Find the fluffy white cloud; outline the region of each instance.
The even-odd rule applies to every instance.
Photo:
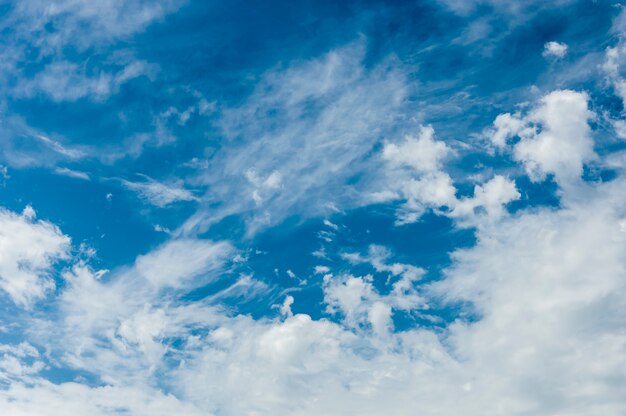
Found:
[[[324,414],[402,414],[483,415],[487,406],[499,414],[619,414],[626,410],[623,394],[626,363],[624,329],[626,251],[624,178],[619,179],[587,189],[587,198],[558,209],[533,209],[479,223],[477,246],[453,253],[453,266],[445,271],[445,278],[420,290],[425,298],[469,303],[477,316],[476,322],[455,322],[442,333],[418,328],[395,333],[390,331],[395,288],[388,294],[379,293],[367,278],[341,275],[327,277],[326,302],[346,318],[339,323],[286,313],[284,319],[255,319],[242,315],[232,316],[203,305],[166,304],[142,291],[142,283],[135,285],[132,270],[124,272],[124,288],[119,280],[91,277],[92,293],[78,292],[74,283],[62,302],[82,302],[87,311],[102,303],[98,318],[78,309],[63,309],[64,318],[83,325],[81,330],[63,328],[74,342],[62,342],[63,351],[71,357],[77,347],[85,356],[74,365],[105,377],[108,387],[90,387],[76,383],[52,384],[39,379],[27,386],[17,381],[0,393],[0,408],[12,414],[54,415],[69,411],[114,415],[124,412],[141,415],[168,411],[185,414]],[[401,281],[415,274],[409,266],[389,262],[387,251],[374,245],[366,255],[347,255],[354,263],[366,262]],[[165,384],[168,395],[149,385],[155,378],[154,367]],[[494,195],[506,194],[506,181],[496,178]],[[177,338],[176,347],[167,339]]]
[[[28,205],[21,216],[0,207],[0,288],[18,305],[28,307],[35,301],[44,298],[49,291],[55,288],[55,284],[51,277],[54,263],[59,260],[67,258],[69,254],[70,239],[59,230],[59,228],[48,222],[35,220],[35,211]]]
[[[568,50],[567,44],[554,41],[548,41],[544,46],[543,56],[547,58],[563,58],[566,54]]]
[[[92,388],[79,383],[65,383],[58,385],[39,379],[37,383],[31,384],[14,383],[0,394],[0,412],[7,415],[22,416],[38,415],[43,416],[85,415],[102,416],[117,416],[121,414],[130,414],[134,416],[167,416],[175,414],[198,416],[207,414],[190,404],[182,403],[174,397],[147,386],[126,387],[106,386]]]
[[[381,155],[389,164],[386,181],[387,191],[375,194],[374,200],[400,199],[405,201],[398,213],[398,225],[417,221],[430,208],[441,214],[450,216],[462,221],[474,221],[484,213],[488,217],[497,217],[505,213],[504,205],[521,197],[513,181],[499,175],[497,175],[483,185],[476,185],[473,197],[457,198],[457,190],[450,175],[443,170],[441,160],[453,151],[444,143],[433,139],[434,133],[433,129],[423,127],[419,139],[407,139],[406,143],[400,146],[387,143]],[[523,122],[507,114],[498,118],[495,123],[498,129],[489,133],[496,138],[495,142],[505,144],[507,135],[516,133],[523,128]]]
[[[473,197],[460,199],[453,207],[453,211],[450,215],[461,219],[473,216],[478,208],[485,210],[488,218],[492,219],[501,217],[506,212],[505,205],[520,198],[521,194],[518,191],[514,182],[500,175],[497,175],[483,185],[476,185],[474,189],[474,193]]]
[[[508,113],[504,113],[497,116],[493,123],[493,130],[488,132],[488,137],[497,148],[504,148],[506,145],[506,141],[510,138],[519,135],[526,126],[523,120],[519,116],[515,116]]]
[[[530,113],[528,121],[537,123],[539,131],[531,136],[523,137],[521,141],[515,145],[514,156],[517,160],[523,162],[530,177],[537,180],[544,178],[546,174],[554,174],[557,181],[566,182],[578,179],[582,175],[584,163],[596,158],[593,148],[593,144],[588,123],[594,114],[588,109],[588,98],[586,94],[568,90],[562,90],[553,92],[543,97],[539,105]]]
[[[494,129],[487,134],[497,147],[504,148],[508,139],[517,136],[521,139],[513,146],[513,158],[523,164],[529,177],[536,181],[543,180],[547,174],[553,174],[558,182],[563,185],[579,179],[583,172],[584,164],[596,159],[589,123],[595,116],[588,108],[589,97],[584,93],[568,90],[558,90],[545,95],[526,116],[513,115],[506,113],[498,116],[494,122]]]
[[[452,151],[444,142],[434,140],[434,129],[430,126],[422,126],[421,130],[418,137],[407,136],[402,144],[387,143],[384,147],[382,157],[393,165],[400,166],[408,166],[420,173],[425,173],[439,170],[442,160]]]

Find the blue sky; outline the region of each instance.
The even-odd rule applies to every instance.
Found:
[[[562,0],[552,2],[484,0],[255,2],[33,0],[0,4],[0,415],[65,415],[566,415],[626,413],[626,190],[626,10],[620,1]]]

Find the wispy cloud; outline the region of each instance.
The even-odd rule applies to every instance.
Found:
[[[122,185],[128,189],[134,191],[143,199],[147,202],[161,208],[166,207],[178,201],[195,201],[199,199],[190,191],[184,188],[181,181],[175,181],[171,183],[161,183],[145,175],[141,175],[145,180],[141,182],[133,182],[125,180],[121,180]]]

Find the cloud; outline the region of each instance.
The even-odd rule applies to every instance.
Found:
[[[27,386],[18,381],[0,393],[0,408],[18,414],[39,411],[45,415],[57,409],[118,414],[123,411],[144,414],[164,410],[189,414],[343,414],[354,412],[365,415],[426,413],[482,415],[487,405],[511,415],[557,413],[583,415],[601,411],[612,415],[625,410],[622,396],[625,362],[623,351],[626,341],[618,329],[624,326],[624,284],[626,237],[620,224],[626,220],[624,178],[590,188],[587,198],[558,209],[527,209],[514,216],[498,216],[493,223],[479,223],[477,246],[456,251],[441,281],[418,287],[422,302],[467,302],[479,319],[455,322],[442,333],[419,327],[391,333],[395,291],[386,294],[377,290],[368,276],[339,275],[326,277],[326,304],[344,317],[339,323],[286,312],[283,318],[257,320],[245,315],[234,315],[203,305],[164,301],[149,295],[131,267],[116,279],[99,279],[79,268],[62,300],[62,332],[73,342],[58,341],[67,362],[104,377],[109,385],[101,387],[69,383],[55,385],[38,378]],[[389,261],[389,251],[372,245],[367,254],[349,256],[355,263],[366,262],[376,269],[400,277],[410,268]],[[167,392],[149,386],[157,374]],[[86,281],[91,289],[77,291]],[[78,352],[82,359],[68,360]],[[41,334],[48,343],[55,338]],[[289,310],[298,303],[288,301]],[[457,400],[448,399],[453,391]]]
[[[393,56],[374,65],[362,41],[317,57],[285,65],[263,73],[255,90],[238,105],[222,106],[215,113],[222,140],[193,185],[210,190],[201,199],[181,181],[160,182],[143,175],[141,180],[120,182],[153,206],[166,207],[177,201],[196,201],[200,207],[185,229],[125,265],[99,271],[93,250],[70,247],[70,238],[48,221],[38,221],[30,205],[20,214],[0,209],[0,288],[9,295],[4,306],[10,332],[0,344],[0,415],[242,415],[275,414],[312,415],[480,415],[625,414],[626,362],[626,259],[626,188],[624,151],[594,151],[594,138],[604,132],[593,122],[594,95],[568,90],[553,91],[513,113],[500,114],[486,133],[495,147],[473,157],[492,164],[477,182],[462,171],[467,159],[451,167],[449,159],[482,149],[469,138],[465,144],[441,140],[430,126],[415,130],[416,121],[406,121],[406,102],[412,100],[411,82]],[[349,227],[326,220],[318,237],[329,243],[313,254],[329,265],[279,265],[294,286],[300,276],[315,282],[304,288],[292,287],[267,300],[273,281],[258,282],[251,262],[236,253],[235,245],[254,243],[205,240],[198,237],[211,223],[234,213],[248,223],[249,234],[295,215],[301,218],[364,205],[374,201],[397,211],[397,223],[416,222],[427,209],[447,218],[457,227],[473,227],[476,245],[452,250],[450,266],[423,268],[395,258],[393,250],[376,244],[380,234],[367,232],[357,241],[339,234]],[[41,36],[40,54],[50,57],[65,47],[102,47],[138,32],[170,10],[162,3],[60,1],[44,4],[38,1],[10,8],[33,14],[38,29],[69,23],[58,36]],[[509,213],[507,204],[522,197],[514,175],[524,172],[537,182],[553,174],[562,196],[578,195],[548,209],[532,204]],[[45,92],[60,101],[99,96],[91,82],[99,77],[72,66],[67,91]],[[472,13],[476,6],[522,12],[535,5],[486,0],[465,3],[446,1],[461,13]],[[44,134],[36,140],[53,153],[76,161],[85,155]],[[612,177],[591,183],[580,179],[585,165],[597,161],[614,169]],[[405,315],[426,319],[427,310],[445,308],[436,324],[399,325]],[[107,71],[109,95],[134,73],[115,70]],[[191,111],[200,112],[199,106],[162,113],[184,128]],[[93,37],[67,39],[75,22]],[[619,74],[619,57],[607,61],[607,73]],[[83,172],[57,169],[57,173],[79,176]],[[317,314],[297,313],[312,304]],[[405,227],[409,247],[413,228]],[[318,298],[299,295],[317,290]]]
[[[150,24],[180,7],[183,1],[169,0],[149,2],[143,0],[94,2],[83,0],[56,0],[52,1],[36,0],[26,3],[19,2],[12,5],[6,20],[23,40],[27,40],[46,54],[55,53],[68,44],[72,44],[84,49],[128,36],[143,30]],[[50,27],[54,28],[54,32],[45,37]]]
[[[84,172],[80,171],[73,170],[68,168],[57,168],[53,171],[57,174],[83,180],[90,180],[90,178],[88,174]]]
[[[552,3],[548,4],[538,0],[526,1],[512,0],[438,0],[438,2],[444,5],[450,10],[458,15],[465,16],[469,15],[482,6],[492,8],[500,18],[513,19],[526,19],[536,13],[543,8],[552,7],[560,7],[572,2],[569,0],[558,0]]]
[[[56,286],[51,277],[54,262],[67,258],[69,254],[70,238],[62,233],[57,227],[48,222],[34,219],[35,213],[31,207],[27,206],[22,216],[0,207],[0,273],[0,287],[11,299],[16,304],[23,307],[29,307],[36,301],[44,298]]]
[[[605,60],[601,67],[605,73],[617,96],[621,98],[623,105],[623,110],[626,110],[626,81],[621,74],[621,69],[626,58],[626,46],[621,42],[616,46],[607,48],[605,54]]]
[[[55,152],[69,159],[73,160],[82,158],[86,155],[82,150],[78,149],[72,148],[65,146],[58,141],[51,139],[51,138],[41,134],[34,134],[32,137],[38,140]]]
[[[66,61],[58,61],[47,65],[31,79],[21,79],[13,91],[15,95],[21,98],[30,98],[38,94],[45,94],[52,100],[56,102],[69,101],[75,101],[86,97],[95,101],[102,101],[118,91],[121,85],[134,78],[144,75],[150,75],[153,71],[150,65],[142,61],[135,61],[127,64],[116,72],[100,71],[94,74],[88,74],[84,68],[78,64]]]
[[[232,251],[232,247],[226,242],[215,243],[210,241],[190,239],[170,240],[165,244],[145,255],[137,257],[135,268],[138,274],[157,287],[172,287],[177,288],[186,284],[189,280],[194,279],[194,284],[198,284],[198,276],[219,268],[227,257]]]
[[[116,416],[124,413],[140,416],[165,416],[175,414],[198,416],[207,414],[188,404],[182,403],[173,396],[164,394],[158,390],[146,386],[132,387],[105,386],[93,388],[77,383],[54,384],[43,380],[38,380],[33,384],[14,383],[1,394],[4,400],[0,400],[0,411],[5,414],[20,416],[36,415],[45,416],[60,416],[69,414],[103,416]]]
[[[221,202],[219,211],[203,209],[186,224],[186,230],[203,229],[210,222],[230,214],[239,213],[247,216],[249,232],[274,224],[296,211],[304,215],[313,215],[328,211],[328,204],[342,205],[355,203],[343,190],[348,179],[368,169],[367,158],[374,146],[390,131],[395,129],[400,110],[408,91],[404,75],[392,57],[373,67],[365,66],[365,41],[361,39],[345,47],[334,49],[320,57],[272,69],[263,74],[255,90],[240,106],[222,109],[219,125],[227,140],[212,159],[212,168],[205,173],[202,180],[211,190],[210,198]]]
[[[567,44],[554,41],[550,41],[544,44],[543,56],[547,58],[554,58],[558,59],[562,58],[567,54],[568,48]]]
[[[584,164],[596,159],[589,123],[595,116],[588,108],[589,96],[585,93],[568,90],[556,90],[542,97],[529,112],[526,116],[512,115],[507,113],[499,115],[494,122],[494,128],[488,135],[496,146],[502,148],[506,145],[507,140],[516,136],[521,139],[513,146],[513,158],[523,164],[529,177],[535,181],[541,181],[549,174],[553,174],[561,186],[581,178]]]
[[[552,92],[544,97],[538,107],[531,113],[528,121],[538,124],[541,131],[523,138],[514,147],[514,157],[523,163],[531,179],[540,180],[550,173],[555,175],[556,179],[561,183],[579,178],[582,174],[584,163],[596,158],[590,133],[589,121],[594,115],[588,108],[588,98],[587,94],[566,90]]]
[[[444,142],[434,140],[434,130],[430,127],[422,127],[419,139],[409,139],[402,145],[386,144],[382,152],[382,158],[388,162],[384,186],[387,190],[375,192],[371,197],[374,202],[389,200],[400,200],[404,201],[398,212],[397,224],[405,224],[417,221],[429,208],[439,214],[452,217],[463,223],[471,224],[477,220],[503,215],[506,211],[503,206],[521,197],[513,181],[500,175],[496,175],[483,185],[475,185],[473,197],[456,198],[457,190],[451,176],[443,170],[442,159],[453,152]],[[511,116],[507,119],[500,117],[494,123],[508,132],[514,131]],[[496,131],[493,135],[500,139],[504,140],[504,135]],[[517,122],[521,128],[521,122]]]
[[[442,160],[452,151],[443,141],[434,141],[434,129],[429,126],[422,126],[419,136],[417,138],[409,136],[405,138],[405,142],[398,145],[391,143],[385,144],[382,157],[393,165],[409,167],[418,172],[422,173],[433,172],[439,170]]]
[[[487,217],[491,219],[500,217],[506,213],[506,204],[519,199],[521,195],[517,189],[515,183],[506,177],[499,175],[495,175],[492,179],[488,181],[483,185],[475,185],[474,190],[473,197],[459,199],[454,205],[451,216],[462,220],[476,214],[476,209],[482,209],[486,211]]]
[[[164,208],[178,201],[195,201],[199,199],[191,192],[183,187],[182,181],[179,181],[167,184],[159,182],[145,175],[141,175],[146,180],[143,182],[132,182],[125,180],[121,180],[122,185],[128,189],[137,193],[145,201],[160,208]]]

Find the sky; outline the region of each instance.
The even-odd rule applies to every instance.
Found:
[[[195,416],[275,415],[574,416],[626,414],[626,9],[618,0],[386,0],[223,2],[188,0],[0,0],[0,414],[11,416]]]

